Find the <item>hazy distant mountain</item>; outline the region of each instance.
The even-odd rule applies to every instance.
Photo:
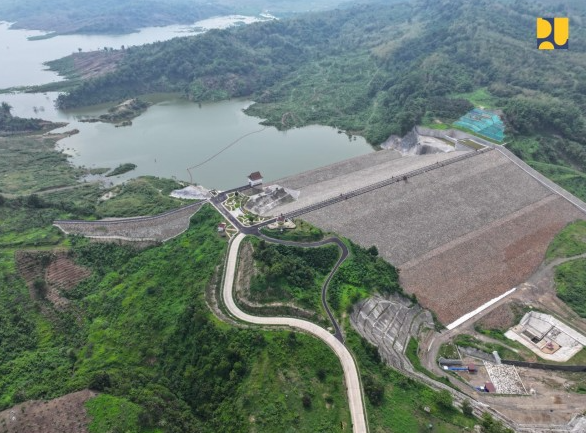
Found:
[[[361,134],[374,144],[382,142],[391,134],[403,134],[416,124],[433,122],[439,118],[451,123],[472,103],[504,111],[510,145],[524,160],[550,164],[539,168],[582,197],[586,197],[586,180],[580,172],[568,173],[567,169],[586,171],[586,124],[583,114],[586,110],[586,38],[583,3],[510,1],[427,0],[394,4],[378,3],[317,13],[225,31],[212,31],[200,37],[178,39],[131,50],[114,73],[90,81],[59,100],[62,106],[85,105],[153,91],[180,91],[192,100],[214,100],[232,97],[251,97],[257,102],[249,111],[278,127],[302,126],[311,123],[331,125]],[[536,50],[535,21],[538,16],[571,16],[570,50],[547,52]],[[294,124],[282,125],[283,113],[294,113]]]
[[[332,8],[337,6],[342,0],[248,0],[244,2],[233,0],[112,0],[79,1],[75,0],[26,0],[0,0],[0,21],[15,22],[14,27],[52,31],[60,33],[116,33],[129,32],[145,26],[159,26],[180,23],[190,23],[216,15],[239,13],[256,15],[267,10],[280,16],[285,16],[294,13]]]

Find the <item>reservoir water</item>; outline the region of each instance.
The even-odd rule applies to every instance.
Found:
[[[212,188],[226,189],[244,184],[248,173],[259,170],[268,181],[374,151],[360,136],[350,139],[333,128],[318,126],[312,126],[284,131],[260,125],[261,119],[248,116],[242,111],[251,101],[236,100],[198,105],[184,100],[176,95],[151,95],[145,98],[154,103],[145,113],[133,120],[133,126],[116,128],[112,124],[78,122],[81,117],[99,115],[107,110],[106,106],[63,111],[54,108],[55,93],[42,94],[2,94],[0,100],[12,104],[14,115],[24,117],[38,117],[54,121],[69,122],[68,126],[55,132],[78,129],[80,133],[59,141],[58,148],[71,156],[71,162],[77,166],[114,168],[122,163],[130,162],[139,166],[133,171],[113,179],[116,183],[141,175],[152,175],[190,181]],[[28,85],[48,82],[44,74],[53,74],[42,70],[42,62],[72,52],[53,54],[65,50],[61,45],[62,36],[33,42],[25,39],[26,31],[12,31],[0,25],[0,41],[5,41],[5,34],[20,33],[24,40],[19,42],[29,54],[30,71],[25,74],[11,68],[8,74],[4,68],[0,73],[0,89],[10,82],[14,85]],[[154,30],[147,29],[139,33],[116,36],[99,36],[99,38],[114,38],[117,42],[106,46],[137,45],[151,41]],[[42,50],[31,49],[28,44],[43,43],[52,57]],[[168,28],[158,28],[157,38],[162,39],[163,29],[170,35],[176,34]],[[186,169],[197,165],[217,154],[214,158],[189,173]],[[28,67],[17,61],[18,68]],[[135,39],[143,33],[146,39]],[[225,22],[218,18],[216,26]],[[72,46],[80,45],[77,38]],[[100,45],[104,45],[104,39],[100,39]]]

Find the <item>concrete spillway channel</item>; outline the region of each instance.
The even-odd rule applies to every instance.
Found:
[[[240,232],[231,242],[229,247],[226,267],[223,288],[223,301],[229,313],[241,321],[257,325],[290,327],[310,334],[325,342],[334,352],[340,360],[343,369],[352,423],[352,433],[368,433],[362,393],[357,367],[354,359],[347,348],[331,333],[313,323],[300,319],[281,317],[261,317],[248,314],[242,311],[235,303],[233,290],[239,247],[245,235]]]

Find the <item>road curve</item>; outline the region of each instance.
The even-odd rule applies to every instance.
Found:
[[[301,330],[311,334],[325,342],[339,358],[343,369],[347,392],[352,423],[352,433],[368,433],[364,409],[363,400],[358,372],[354,359],[348,350],[335,336],[324,329],[310,322],[294,318],[276,317],[261,317],[248,314],[239,309],[234,300],[233,288],[239,248],[245,235],[240,232],[232,241],[229,248],[223,288],[223,300],[227,309],[234,317],[245,322],[260,325],[268,325],[287,326]]]

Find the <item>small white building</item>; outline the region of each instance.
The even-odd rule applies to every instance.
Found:
[[[263,183],[263,179],[261,173],[257,171],[252,173],[248,176],[248,182],[250,186],[250,187],[254,187]]]

